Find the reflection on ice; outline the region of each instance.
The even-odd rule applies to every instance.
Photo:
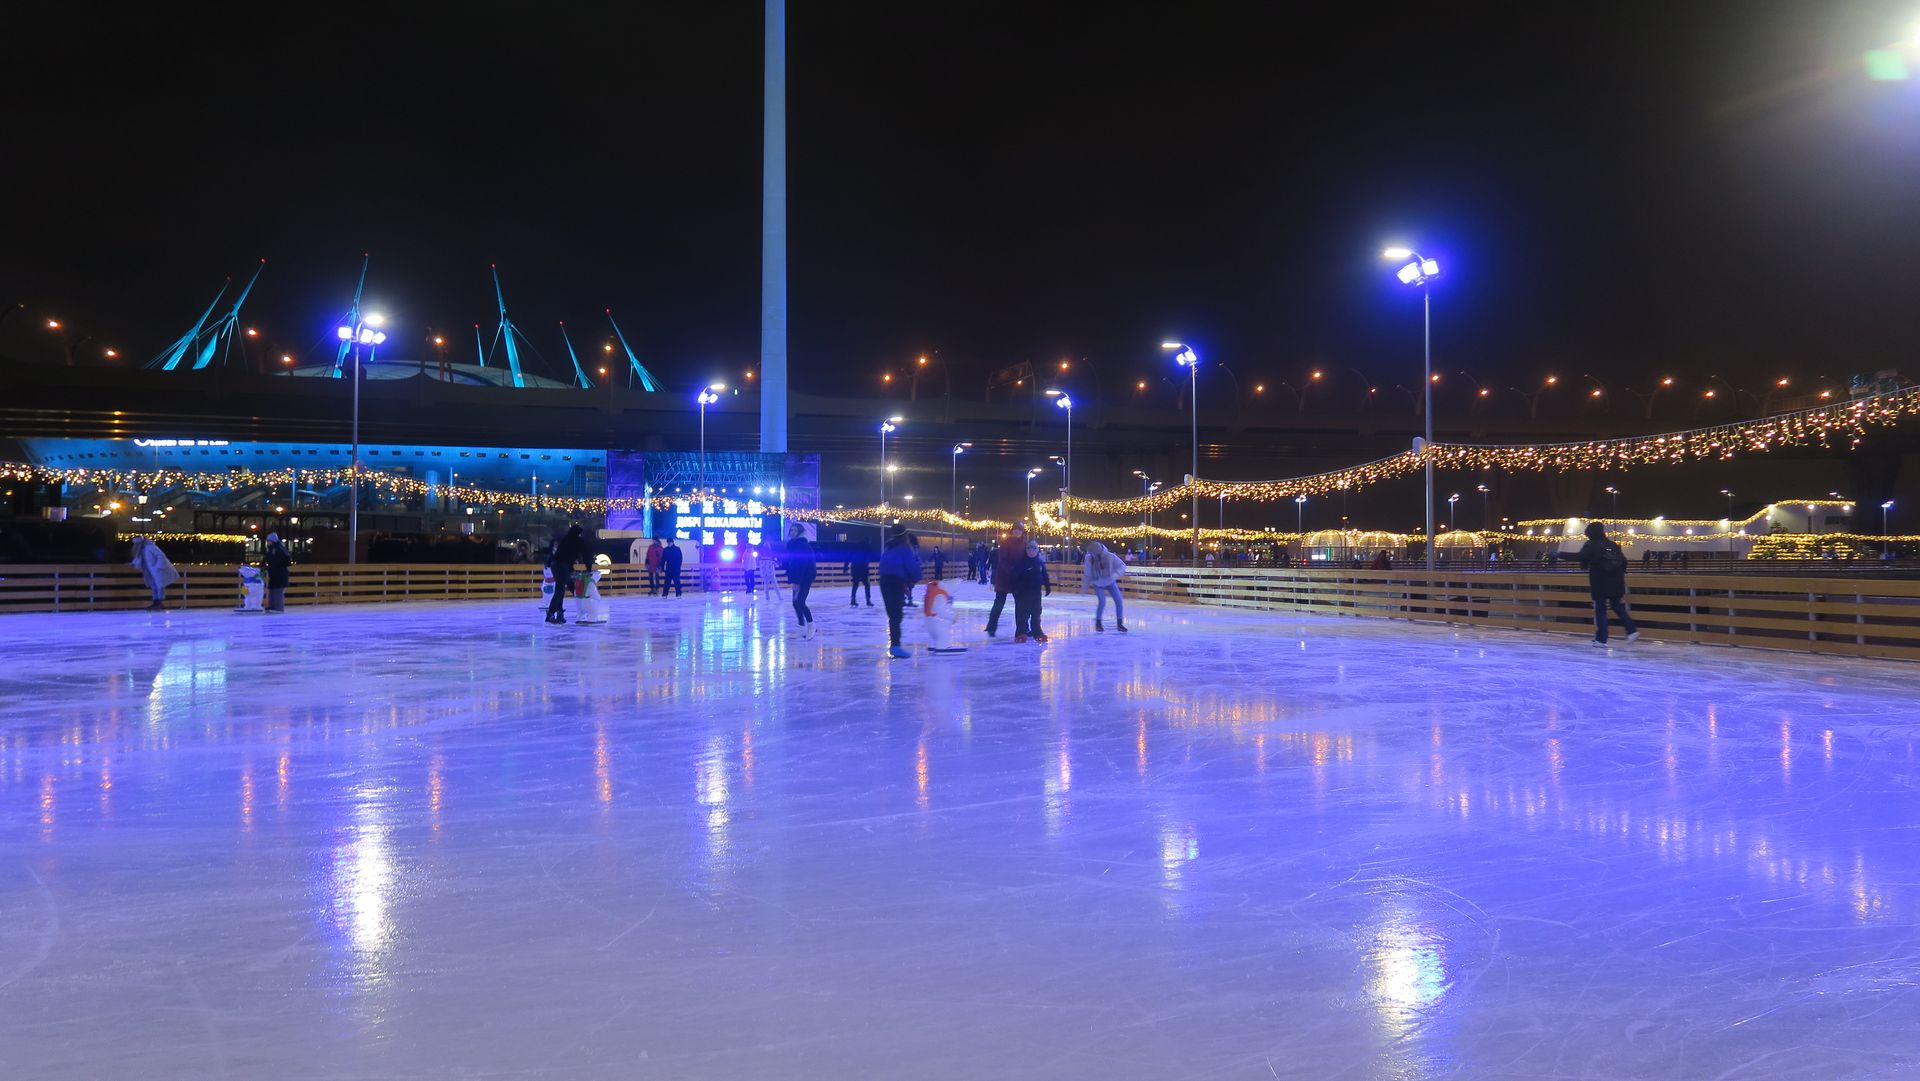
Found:
[[[1045,648],[980,638],[981,590],[958,590],[968,654],[886,661],[880,611],[821,603],[818,638],[794,637],[787,607],[746,598],[615,599],[609,625],[542,627],[533,603],[317,608],[266,621],[202,612],[1,620],[0,851],[30,854],[0,867],[0,1035],[9,1077],[276,1076],[855,1077],[1350,1078],[1711,1076],[1747,1062],[1756,1076],[1895,1076],[1920,1057],[1913,1025],[1916,892],[1920,668],[1655,645],[1596,652],[1535,636],[1129,604],[1131,635],[1092,635],[1084,599],[1055,595]]]

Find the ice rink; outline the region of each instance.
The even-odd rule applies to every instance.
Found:
[[[786,608],[737,598],[618,599],[609,626],[544,626],[534,602],[311,608],[269,618],[208,611],[0,617],[0,1076],[27,1079],[719,1078],[968,1079],[1864,1078],[1920,1076],[1920,777],[1917,666],[1647,643],[1597,651],[1578,638],[1133,604],[1128,635],[1091,633],[1089,598],[1055,595],[1046,647],[982,639],[979,587],[960,587],[971,653],[887,661],[882,612],[817,591],[818,639],[795,639]]]

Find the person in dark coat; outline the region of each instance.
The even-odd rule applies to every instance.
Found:
[[[276,533],[269,533],[266,539],[264,562],[266,573],[267,598],[266,611],[283,613],[285,609],[285,592],[289,584],[290,570],[290,554]]]
[[[947,558],[942,547],[936,547],[931,554],[932,575],[934,581],[943,581]]]
[[[967,552],[967,564],[966,581],[971,582],[976,581],[978,576],[979,551],[977,547],[969,546]]]
[[[896,526],[889,531],[879,567],[881,593],[888,620],[890,643],[889,656],[895,659],[905,659],[910,655],[901,646],[901,632],[906,600],[911,583],[919,580],[923,571],[911,537],[904,528]]]
[[[1041,628],[1040,621],[1043,594],[1050,596],[1051,585],[1045,561],[1036,543],[1028,542],[1021,558],[1012,571],[1010,584],[1015,603],[1015,643],[1023,643],[1029,640],[1044,643],[1049,640]]]
[[[860,596],[864,587],[866,606],[873,607],[872,594],[871,571],[872,560],[869,550],[862,546],[852,550],[845,566],[851,582],[850,606],[859,606]]]
[[[553,624],[564,624],[563,600],[572,589],[575,566],[584,555],[586,544],[582,528],[577,523],[570,526],[564,536],[558,541],[548,564],[554,579],[554,593],[547,612],[546,621]]]
[[[786,548],[785,569],[788,581],[793,591],[792,606],[803,634],[807,639],[815,636],[814,621],[807,599],[817,571],[817,561],[811,544],[805,534],[804,526],[798,522],[789,525],[789,537]]]
[[[1619,617],[1629,642],[1637,640],[1640,634],[1625,605],[1627,559],[1617,543],[1608,538],[1602,525],[1595,521],[1587,526],[1585,534],[1588,539],[1574,559],[1587,570],[1594,609],[1595,629],[1594,646],[1605,646],[1608,640],[1609,626],[1609,609]]]
[[[647,591],[649,596],[660,595],[660,572],[665,549],[660,539],[656,537],[645,551],[644,562],[647,578]]]
[[[986,633],[990,638],[996,635],[1000,617],[1012,588],[1012,577],[1015,567],[1025,558],[1026,534],[1023,523],[1016,523],[1002,539],[993,561],[991,584],[995,592],[995,598],[988,617]]]
[[[663,598],[670,590],[674,596],[682,596],[682,582],[681,575],[684,556],[678,544],[669,543],[664,546],[660,564],[662,576],[660,594]]]

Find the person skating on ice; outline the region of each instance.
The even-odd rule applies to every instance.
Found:
[[[812,546],[805,534],[804,526],[798,522],[790,524],[785,559],[785,568],[789,584],[793,589],[792,606],[803,636],[809,638],[816,636],[813,617],[807,599],[816,576],[817,562]]]
[[[996,635],[1000,618],[1011,590],[1012,572],[1024,557],[1026,545],[1026,532],[1023,523],[1016,523],[1001,540],[997,551],[991,561],[991,582],[995,595],[986,626],[986,633],[990,638]]]
[[[158,545],[149,538],[136,536],[133,540],[130,564],[141,572],[152,598],[149,610],[162,610],[165,606],[165,590],[180,579],[178,571]]]
[[[1104,630],[1102,619],[1108,598],[1113,601],[1116,630],[1126,632],[1123,604],[1118,582],[1128,568],[1118,554],[1107,549],[1100,541],[1089,541],[1083,561],[1083,577],[1089,590],[1095,594],[1097,601],[1094,628],[1097,633]]]
[[[1043,595],[1050,595],[1051,585],[1045,562],[1036,542],[1028,542],[1023,556],[1015,566],[1010,583],[1015,605],[1015,643],[1023,643],[1031,639],[1042,644],[1049,640],[1041,628],[1040,621]]]
[[[682,596],[682,581],[681,577],[684,555],[677,543],[664,545],[660,561],[661,579],[660,596],[665,597],[670,590],[675,597]]]
[[[861,593],[864,587],[866,606],[873,607],[871,576],[871,556],[869,550],[862,545],[853,549],[845,566],[851,583],[850,606],[859,606]]]
[[[566,533],[556,544],[548,566],[554,580],[554,591],[546,616],[546,622],[553,624],[565,624],[563,601],[572,587],[575,575],[574,567],[585,552],[585,540],[581,526],[576,523],[570,525]]]
[[[285,593],[289,583],[290,571],[290,554],[276,533],[268,533],[263,560],[265,570],[266,600],[265,611],[272,613],[285,613]]]
[[[911,655],[901,645],[902,623],[909,586],[921,576],[922,568],[908,532],[897,524],[890,530],[880,559],[879,572],[882,600],[887,615],[890,641],[889,657],[903,660]]]
[[[1628,642],[1639,639],[1639,631],[1625,604],[1627,559],[1617,543],[1608,538],[1602,525],[1596,521],[1586,527],[1585,534],[1588,539],[1579,552],[1571,558],[1587,570],[1594,608],[1595,634],[1592,644],[1597,647],[1607,646],[1609,629],[1609,608],[1620,618]]]
[[[661,569],[665,550],[660,538],[656,537],[645,551],[644,562],[647,579],[647,595],[652,596],[661,595]]]

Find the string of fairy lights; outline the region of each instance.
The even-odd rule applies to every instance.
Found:
[[[1869,432],[1920,418],[1920,386],[1781,415],[1659,435],[1545,444],[1503,445],[1436,443],[1354,466],[1299,477],[1257,481],[1229,481],[1201,478],[1144,495],[1108,501],[1067,496],[1064,509],[1078,515],[1145,515],[1175,507],[1196,495],[1212,499],[1268,503],[1356,490],[1416,473],[1431,460],[1438,470],[1595,471],[1733,458],[1790,447],[1856,448]],[[57,468],[19,462],[0,462],[0,480],[78,485],[112,493],[175,488],[205,491],[351,484],[352,469],[221,470]],[[376,493],[406,497],[446,496],[470,505],[600,515],[612,510],[671,510],[678,504],[731,500],[724,493],[702,492],[613,497],[562,496],[429,483],[412,476],[362,469],[359,481]],[[823,510],[764,505],[764,513],[801,521],[922,522],[975,533],[1008,529],[1012,522],[961,517],[947,510],[882,506]],[[1086,539],[1191,538],[1194,531],[1137,524],[1105,525],[1057,516],[1050,503],[1035,503],[1030,521],[1033,532]],[[1771,512],[1770,507],[1738,523],[1710,520],[1664,520],[1667,526],[1721,531],[1661,536],[1662,542],[1737,538]],[[1201,529],[1202,541],[1258,544],[1297,542],[1309,534],[1276,530]],[[1633,536],[1659,522],[1594,519]],[[1558,527],[1563,519],[1520,522],[1521,530]],[[1844,501],[1807,499],[1778,505],[1838,506]],[[1518,529],[1475,534],[1521,541]]]
[[[1894,427],[1920,416],[1920,386],[1776,416],[1658,435],[1544,444],[1489,445],[1438,443],[1338,470],[1276,480],[1228,481],[1200,478],[1146,495],[1113,500],[1068,499],[1069,506],[1076,514],[1137,515],[1174,507],[1194,497],[1264,503],[1356,490],[1420,471],[1430,459],[1439,470],[1533,472],[1607,471],[1708,460],[1725,460],[1791,447],[1856,448],[1872,430]]]

